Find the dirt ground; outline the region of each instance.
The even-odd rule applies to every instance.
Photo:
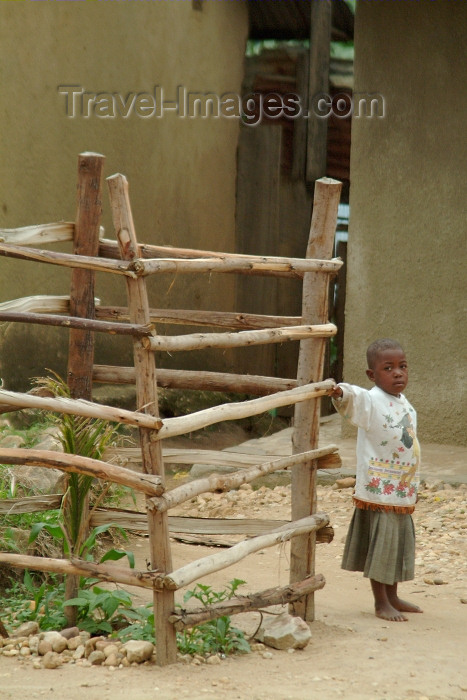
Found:
[[[63,700],[146,700],[157,698],[167,700],[212,698],[226,700],[332,700],[341,696],[349,700],[384,698],[391,700],[428,700],[467,699],[467,487],[427,482],[414,515],[417,537],[416,580],[400,585],[401,596],[423,607],[423,614],[411,614],[407,622],[388,622],[374,617],[369,582],[360,575],[340,570],[343,542],[352,510],[350,489],[338,490],[329,486],[319,486],[319,510],[329,514],[335,533],[333,543],[317,545],[316,572],[324,575],[327,585],[315,594],[316,618],[311,625],[312,639],[304,650],[291,652],[262,647],[249,654],[227,658],[217,663],[179,663],[162,669],[153,664],[115,669],[67,665],[55,670],[34,669],[30,659],[0,657],[0,700],[40,698]],[[199,497],[178,510],[179,514],[287,519],[290,513],[290,487],[285,485],[253,491],[246,486],[234,494],[215,494]],[[218,591],[232,578],[243,578],[247,583],[238,592],[245,593],[288,584],[289,573],[289,548],[287,544],[263,550],[230,568],[202,580]],[[195,546],[173,541],[174,568],[217,551],[211,547]],[[234,624],[250,635],[256,630],[260,617],[258,612],[234,617]],[[132,539],[138,567],[144,568],[147,557],[147,538],[137,536]],[[136,604],[145,602],[151,594],[132,588]],[[445,461],[450,449],[439,447],[440,465]]]

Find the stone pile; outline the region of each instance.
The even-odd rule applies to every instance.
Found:
[[[89,633],[73,628],[60,632],[56,631],[39,632],[39,628],[37,622],[28,622],[20,626],[11,637],[7,638],[0,637],[0,653],[4,656],[8,657],[31,658],[33,667],[38,668],[54,669],[68,663],[86,667],[101,665],[113,669],[126,667],[151,661],[155,652],[155,648],[153,644],[147,641],[131,640],[125,643],[102,636],[91,637]]]

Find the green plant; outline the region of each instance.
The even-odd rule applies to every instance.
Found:
[[[181,653],[193,655],[198,654],[205,656],[215,654],[247,653],[251,648],[242,631],[232,626],[230,616],[222,616],[184,631],[177,636],[177,644]],[[238,587],[246,582],[239,579],[233,579],[223,591],[214,591],[210,585],[197,584],[194,589],[187,592],[184,597],[184,603],[195,597],[203,606],[208,607],[213,604],[233,597]]]
[[[62,523],[57,521],[53,522],[40,522],[36,523],[32,526],[29,538],[30,545],[35,541],[42,530],[46,530],[53,538],[59,541],[63,544],[63,549],[66,556],[71,556],[72,554],[88,561],[93,561],[93,553],[97,546],[98,536],[112,529],[116,529],[125,540],[129,539],[126,533],[121,527],[111,523],[99,526],[93,529],[85,541],[81,543],[79,549],[72,549],[71,544]],[[115,561],[127,556],[131,568],[134,568],[134,555],[132,551],[120,549],[111,548],[98,560],[102,563],[109,560]]]
[[[66,619],[63,612],[64,584],[53,575],[45,582],[42,582],[38,587],[28,570],[24,572],[23,584],[16,583],[7,591],[3,597],[4,622],[12,629],[16,626],[28,621],[36,620],[42,630],[61,629],[66,626]]]
[[[128,592],[116,589],[111,591],[103,589],[97,586],[88,589],[84,588],[80,589],[77,596],[66,601],[66,606],[73,606],[77,608],[77,624],[79,628],[87,631],[92,635],[104,633],[110,634],[116,626],[121,625],[125,620],[122,611],[131,609],[132,605],[131,598]]]

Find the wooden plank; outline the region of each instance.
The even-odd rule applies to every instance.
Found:
[[[298,385],[295,379],[287,379],[272,377],[265,377],[254,375],[241,375],[203,371],[157,369],[156,375],[158,387],[197,390],[227,392],[244,394],[263,395],[291,389]],[[122,367],[103,365],[94,365],[93,376],[93,381],[97,382],[117,384],[135,384],[135,371],[133,367]]]
[[[240,312],[224,312],[216,311],[169,309],[155,309],[149,308],[151,322],[170,324],[176,324],[225,327],[245,330],[266,329],[287,326],[301,325],[301,318],[296,316],[277,316],[261,314],[251,314]],[[97,306],[96,311],[96,318],[106,320],[129,321],[128,308],[121,307]]]
[[[337,219],[337,211],[341,189],[341,183],[324,177],[315,183],[314,203],[307,254],[311,256],[330,257],[332,253]],[[292,470],[292,519],[297,520],[316,512],[317,503],[316,492],[316,462],[312,462],[296,465]],[[293,451],[299,453],[316,448],[318,444],[320,404],[319,398],[296,404],[294,420]],[[316,273],[307,273],[304,279],[303,290],[302,313],[303,321],[307,323],[319,323],[328,318],[329,282],[327,276]],[[325,350],[325,339],[315,339],[301,340],[297,375],[298,385],[322,379]],[[306,535],[294,539],[291,546],[290,583],[296,583],[315,571],[315,537]],[[314,619],[314,599],[312,593],[293,604],[293,613],[310,622]]]

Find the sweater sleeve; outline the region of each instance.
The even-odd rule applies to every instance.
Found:
[[[343,396],[332,400],[337,412],[352,424],[364,430],[370,429],[372,410],[372,403],[369,391],[358,386],[348,384],[340,382],[339,386],[342,390]]]

